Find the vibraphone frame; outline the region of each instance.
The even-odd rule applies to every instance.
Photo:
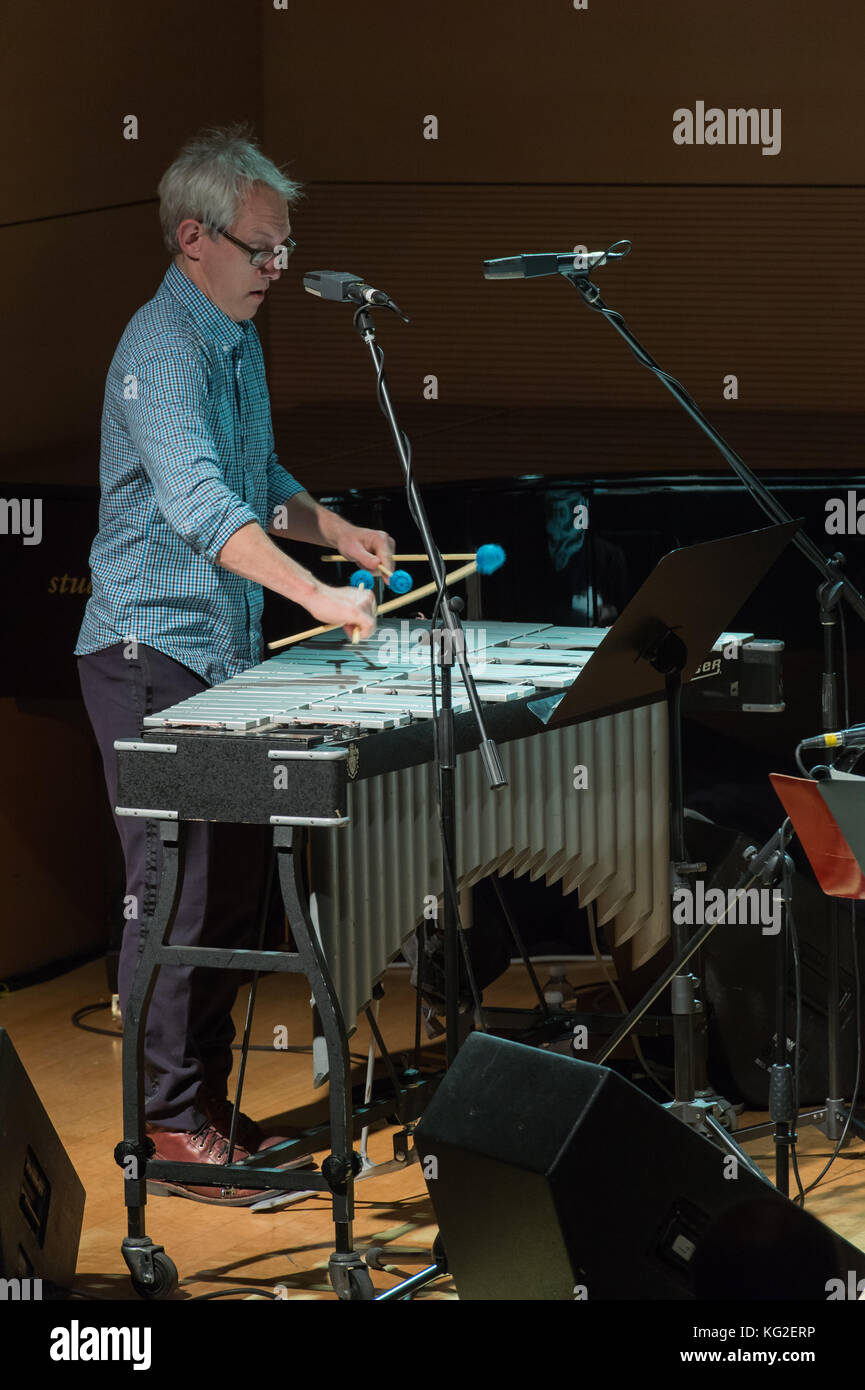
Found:
[[[155,767],[168,754],[171,766],[161,807],[123,807],[124,813],[158,820],[164,859],[152,926],[147,933],[125,1010],[122,1059],[123,1139],[115,1148],[115,1160],[124,1170],[128,1233],[120,1246],[137,1292],[146,1298],[166,1297],[177,1285],[177,1271],[169,1257],[146,1233],[147,1178],[202,1185],[202,1164],[154,1159],[154,1142],[146,1136],[143,1087],[146,1015],[159,967],[172,965],[302,974],[308,981],[326,1043],[330,1086],[328,1124],[235,1164],[220,1165],[218,1185],[291,1191],[320,1191],[331,1194],[335,1248],[329,1260],[329,1275],[336,1294],[343,1300],[372,1300],[374,1292],[368,1269],[353,1243],[354,1185],[361,1163],[351,1146],[361,1127],[395,1114],[403,1127],[418,1118],[440,1077],[410,1070],[387,1097],[357,1106],[353,1104],[348,1030],[333,980],[313,922],[303,872],[302,827],[337,827],[345,822],[347,764],[352,757],[352,775],[374,776],[391,762],[394,735],[402,766],[430,761],[431,728],[425,722],[344,746],[307,752],[272,747],[290,741],[288,733],[220,738],[223,765],[216,776],[207,753],[208,733],[170,734],[170,744],[151,732],[142,739],[117,743],[122,785],[129,754],[149,753]],[[171,945],[169,938],[182,883],[187,820],[231,819],[226,782],[272,772],[274,760],[294,760],[294,774],[288,794],[283,790],[272,808],[259,806],[247,819],[273,822],[273,840],[283,904],[295,942],[296,951]],[[537,732],[539,722],[529,709],[530,698],[488,710],[494,734],[509,739]],[[319,1173],[280,1169],[274,1164],[308,1154],[328,1135],[331,1151]],[[463,753],[478,745],[474,716],[467,711],[455,719],[455,750]],[[178,787],[192,789],[188,803],[177,799]]]
[[[432,730],[427,720],[321,749],[286,748],[292,737],[286,729],[234,734],[147,729],[141,740],[118,742],[121,812],[159,821],[164,860],[152,926],[148,931],[125,1012],[123,1048],[123,1139],[114,1154],[124,1170],[128,1233],[121,1246],[137,1292],[148,1297],[164,1296],[176,1286],[177,1272],[162,1248],[145,1233],[146,1179],[202,1184],[202,1165],[153,1159],[154,1145],[145,1135],[143,1091],[145,1022],[158,968],[170,964],[305,975],[326,1042],[330,1085],[329,1124],[240,1162],[220,1167],[217,1185],[331,1194],[336,1243],[328,1265],[332,1285],[341,1299],[372,1299],[373,1290],[366,1264],[353,1246],[354,1184],[361,1162],[351,1149],[355,1133],[375,1120],[395,1115],[404,1127],[419,1117],[439,1078],[411,1070],[400,1078],[391,1071],[390,1093],[361,1106],[353,1106],[348,1030],[343,1010],[310,908],[308,885],[304,882],[304,827],[337,827],[347,821],[347,780],[371,778],[389,770],[430,763]],[[270,822],[283,903],[295,943],[295,951],[171,945],[170,932],[182,882],[187,821],[200,820]],[[484,707],[490,736],[505,743],[542,733],[533,692],[527,698]],[[326,1133],[332,1150],[318,1174],[282,1170],[274,1165],[319,1149]],[[465,711],[454,719],[454,748],[459,755],[476,748],[479,740],[474,715]],[[291,784],[273,794],[274,761],[293,761]],[[147,802],[137,796],[135,768],[147,764]],[[238,815],[238,798],[254,785],[257,799]],[[212,737],[219,737],[219,768],[210,756]],[[549,628],[540,623],[533,631],[545,637]]]
[[[353,1104],[348,1032],[327,964],[311,918],[303,871],[303,835],[299,827],[278,826],[272,831],[279,885],[296,947],[295,951],[181,946],[167,942],[183,878],[186,822],[163,820],[160,825],[164,864],[152,927],[146,937],[125,1012],[122,1061],[124,1138],[115,1151],[116,1161],[124,1167],[128,1233],[121,1246],[137,1292],[146,1297],[165,1297],[176,1285],[176,1270],[162,1248],[145,1234],[146,1179],[202,1184],[202,1164],[153,1159],[153,1142],[144,1134],[144,1045],[147,1010],[160,966],[176,965],[305,975],[324,1035],[330,1064],[329,1124],[306,1130],[303,1136],[219,1168],[220,1186],[299,1191],[320,1191],[331,1195],[336,1246],[329,1260],[330,1281],[340,1299],[370,1300],[374,1291],[367,1267],[353,1245],[354,1183],[361,1164],[351,1145],[361,1127],[395,1114],[403,1127],[418,1118],[439,1078],[410,1071],[389,1096],[358,1107]],[[319,1173],[280,1169],[275,1164],[312,1152],[327,1134],[331,1150]]]

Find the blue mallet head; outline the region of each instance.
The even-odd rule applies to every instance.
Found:
[[[506,558],[504,550],[499,544],[484,544],[477,550],[476,557],[478,573],[483,575],[490,574],[502,567]]]
[[[350,577],[349,583],[353,587],[358,587],[368,589],[373,589],[375,582],[374,577],[370,571],[361,569],[354,572]]]
[[[412,577],[406,570],[398,569],[393,572],[388,581],[388,586],[395,594],[400,595],[409,592],[413,587],[414,582]]]

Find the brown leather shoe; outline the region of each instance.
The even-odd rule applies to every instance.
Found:
[[[232,1103],[226,1098],[220,1098],[203,1091],[199,1097],[199,1107],[211,1124],[227,1138],[230,1132],[233,1108]],[[238,1115],[235,1141],[250,1153],[257,1153],[265,1141],[265,1137],[258,1124],[242,1112]],[[281,1138],[271,1140],[269,1146],[274,1142],[282,1142]]]
[[[168,1131],[146,1124],[146,1132],[155,1144],[155,1158],[170,1161],[189,1162],[199,1164],[224,1165],[227,1161],[228,1141],[211,1123],[206,1123],[197,1131]],[[238,1189],[232,1186],[199,1186],[179,1184],[167,1179],[147,1179],[147,1193],[154,1195],[174,1195],[205,1203],[227,1207],[249,1206],[266,1199],[279,1195],[276,1189]],[[233,1162],[241,1162],[250,1156],[249,1151],[236,1142]]]
[[[257,1123],[240,1111],[236,1131],[236,1149],[238,1144],[250,1153],[257,1153],[281,1143],[289,1142],[289,1136],[273,1135],[265,1136]],[[226,1139],[230,1133],[233,1106],[227,1098],[219,1098],[203,1091],[198,1103],[210,1122]],[[317,1168],[315,1161],[309,1155],[278,1164],[287,1169],[302,1168]]]

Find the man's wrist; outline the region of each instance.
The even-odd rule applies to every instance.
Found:
[[[323,541],[335,551],[341,552],[341,542],[346,532],[352,529],[350,523],[336,513],[322,507],[319,519],[319,529]]]
[[[308,606],[308,604],[321,596],[326,586],[319,580],[308,572],[304,571],[301,575],[297,576],[293,588],[293,592],[286,596],[303,606]]]

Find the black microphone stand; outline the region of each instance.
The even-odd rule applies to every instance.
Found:
[[[628,327],[622,315],[605,304],[586,271],[568,267],[559,271],[576,289],[587,306],[603,315],[625,341],[637,360],[653,372],[719,451],[761,509],[775,522],[784,523],[794,520],[784,507],[711,424],[683,386],[654,360]],[[846,560],[842,552],[836,552],[830,559],[800,528],[792,537],[793,542],[824,578],[818,592],[824,651],[824,670],[821,683],[822,728],[827,731],[837,728],[837,696],[833,643],[837,606],[843,597],[860,618],[865,620],[865,599],[842,570]],[[807,1123],[818,1123],[830,1139],[839,1139],[850,1109],[840,1100],[839,1007],[840,982],[838,905],[833,899],[831,907],[830,948],[828,992],[828,1096],[824,1109],[799,1118]]]
[[[432,625],[433,658],[437,657],[441,668],[441,702],[437,713],[434,757],[441,804],[441,835],[444,881],[443,904],[447,1066],[451,1066],[459,1047],[459,951],[462,938],[457,895],[455,774],[456,768],[452,696],[452,672],[454,656],[460,666],[467,694],[480,736],[480,752],[491,790],[508,784],[495,743],[489,738],[473,675],[466,657],[464,635],[448,589],[444,562],[432,534],[426,510],[412,477],[411,452],[408,441],[396,418],[384,371],[383,354],[376,342],[371,305],[364,304],[356,310],[353,320],[357,332],[370,351],[377,378],[377,400],[387,420],[405,476],[409,509],[418,528],[438,587]],[[472,984],[470,963],[463,943],[467,968]]]
[[[840,973],[840,916],[839,899],[832,897],[829,907],[830,920],[827,992],[827,1044],[828,1092],[825,1108],[808,1119],[832,1141],[848,1145],[853,1138],[848,1119],[849,1109],[843,1101],[841,1076],[840,1023],[841,982]],[[839,728],[837,679],[835,664],[835,639],[838,620],[838,606],[843,591],[839,576],[846,557],[839,551],[831,559],[833,574],[818,587],[817,594],[823,638],[824,664],[821,691],[822,729],[826,734]],[[833,758],[834,763],[844,761],[843,756]],[[855,1111],[856,1099],[854,1095],[851,1105]]]
[[[437,657],[441,668],[441,702],[435,717],[434,759],[440,799],[440,826],[443,868],[443,913],[447,1066],[452,1065],[459,1047],[459,950],[461,945],[475,1003],[479,998],[461,928],[457,893],[455,772],[456,766],[452,695],[452,667],[456,656],[480,736],[480,752],[491,790],[508,784],[497,748],[488,735],[474,679],[465,652],[464,636],[453,599],[449,596],[444,562],[431,530],[426,510],[412,477],[410,444],[397,421],[385,376],[383,352],[377,344],[370,305],[364,304],[354,313],[354,327],[369,349],[376,373],[378,403],[387,420],[405,478],[409,509],[417,526],[438,587],[431,628],[431,662]],[[410,1299],[417,1290],[447,1274],[446,1254],[439,1236],[433,1250],[435,1263],[377,1297],[381,1300]],[[434,670],[431,688],[435,707]],[[389,303],[383,306],[400,311]]]
[[[753,498],[771,520],[784,523],[794,520],[785,508],[711,424],[683,386],[655,361],[628,328],[621,314],[604,303],[597,288],[584,272],[570,268],[560,272],[576,289],[587,306],[602,314],[623,338],[639,361],[653,372],[721,453]],[[865,599],[842,571],[844,556],[838,553],[829,559],[801,529],[793,537],[793,542],[827,581],[836,586],[838,597],[844,597],[861,619],[865,620]]]

